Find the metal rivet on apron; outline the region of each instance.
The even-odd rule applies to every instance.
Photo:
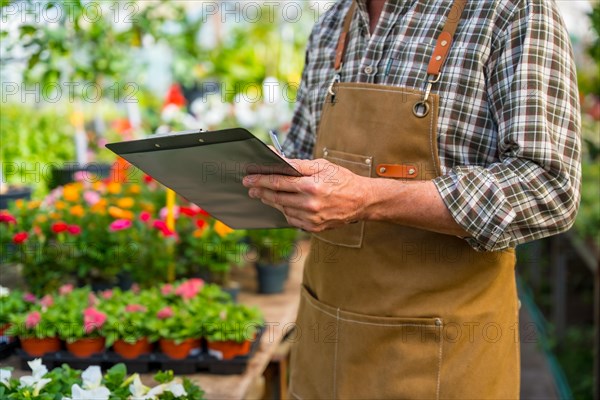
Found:
[[[436,61],[440,61],[442,58],[442,57],[438,55],[438,56],[435,57]]]
[[[429,112],[430,107],[428,102],[418,101],[413,107],[413,113],[416,117],[421,118],[426,117]]]
[[[415,172],[416,172],[414,168],[410,168],[408,171],[408,174],[411,175],[415,174]]]
[[[366,159],[365,162],[367,165],[370,165],[372,161],[370,160],[372,159]]]
[[[384,173],[386,172],[386,168],[384,167],[380,167],[379,172],[383,174]]]
[[[161,146],[159,144],[155,144],[155,147],[159,148]]]
[[[323,155],[326,156],[328,155],[328,150],[327,148],[323,148]]]
[[[373,70],[373,67],[371,66],[367,66],[364,68],[364,72],[369,75],[372,74]]]
[[[444,47],[449,43],[445,40],[444,39],[441,43],[441,46]]]
[[[442,324],[442,323],[441,319],[437,318],[435,320],[435,325],[437,326],[441,326]]]

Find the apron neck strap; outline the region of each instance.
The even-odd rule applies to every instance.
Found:
[[[446,21],[442,32],[437,39],[435,48],[428,67],[428,74],[437,77],[440,73],[442,66],[446,59],[455,33],[461,18],[462,13],[468,0],[454,0],[451,8],[447,16]],[[337,73],[341,71],[343,60],[348,44],[348,35],[350,27],[357,5],[355,0],[351,0],[352,4],[345,16],[341,33],[337,44],[334,68]]]

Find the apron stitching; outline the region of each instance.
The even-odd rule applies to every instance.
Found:
[[[333,398],[336,399],[337,397],[337,384],[336,380],[337,374],[337,355],[338,351],[339,335],[339,308],[337,309],[336,324],[336,339],[334,353],[334,360],[333,381]]]
[[[351,87],[345,86],[347,87],[340,87],[340,89],[353,90],[357,90],[366,91],[364,90],[382,92],[395,93],[407,95],[411,95],[420,99],[421,97],[420,93],[415,92],[411,91],[397,90],[382,89],[372,88],[354,87]],[[404,88],[398,87],[402,90]]]
[[[439,400],[440,396],[440,389],[441,373],[441,369],[443,353],[442,326],[439,327],[440,331],[439,347],[438,360],[439,358],[438,365],[437,381],[436,394],[436,400]]]
[[[433,142],[434,138],[433,137],[435,132],[433,132],[433,120],[434,120],[433,116],[435,113],[435,104],[433,104],[431,117],[430,120],[430,147],[433,165],[436,170],[436,174],[437,173],[438,167],[436,160],[436,159],[433,149],[434,151],[434,146]],[[437,134],[435,139],[437,140]]]
[[[437,326],[424,323],[423,324],[409,323],[389,323],[387,324],[362,321],[358,321],[345,318],[339,317],[339,309],[337,309],[337,315],[332,314],[325,310],[311,303],[309,299],[308,303],[310,306],[334,318],[338,321],[345,321],[343,322],[362,324],[378,326],[399,327],[403,327],[410,326],[417,327],[438,328]]]

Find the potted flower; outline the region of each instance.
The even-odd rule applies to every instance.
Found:
[[[18,290],[10,290],[0,285],[0,336],[5,336],[10,326],[10,320],[12,316],[26,312],[29,307],[29,303],[26,303],[23,297],[24,294]]]
[[[168,357],[174,359],[182,359],[187,357],[191,354],[193,350],[199,347],[199,341],[201,337],[201,332],[200,327],[196,325],[193,316],[187,307],[182,304],[164,306],[157,311],[154,319],[148,321],[148,327],[159,335],[159,348]]]
[[[108,315],[99,308],[99,300],[94,293],[87,288],[80,288],[57,298],[57,304],[58,308],[61,312],[61,329],[59,335],[66,343],[67,350],[77,357],[84,358],[104,351],[105,347],[105,340],[103,330]]]
[[[18,337],[20,341],[21,347],[29,356],[41,356],[47,353],[59,351],[61,347],[61,342],[59,336],[61,316],[62,311],[54,304],[54,299],[49,295],[45,295],[37,304],[33,305],[28,312],[13,314],[9,321],[11,325],[7,332],[9,335]]]
[[[266,294],[279,293],[283,291],[284,284],[288,276],[290,259],[295,256],[296,248],[295,244],[297,237],[297,230],[293,229],[263,229],[248,231],[250,249],[257,253],[257,260],[255,264],[257,272],[258,287],[259,293]]]
[[[209,352],[213,355],[220,359],[229,359],[249,353],[251,347],[251,343],[255,338],[259,329],[264,323],[260,312],[255,308],[251,308],[237,304],[230,304],[214,310],[218,312],[212,315],[205,327],[208,344]]]
[[[115,352],[126,359],[134,359],[152,351],[152,343],[157,339],[156,335],[148,326],[148,321],[155,317],[156,311],[159,307],[158,302],[160,294],[155,290],[149,290],[143,291],[138,294],[130,291],[124,292],[117,289],[104,292],[100,295],[105,298],[102,308],[108,317],[103,329],[106,339],[106,347],[112,347]]]

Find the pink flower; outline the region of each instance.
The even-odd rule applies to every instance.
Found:
[[[139,312],[146,312],[147,310],[148,309],[144,306],[139,304],[129,304],[125,307],[125,311],[130,313]]]
[[[25,324],[26,328],[29,329],[35,328],[40,322],[41,320],[41,316],[40,312],[36,311],[34,311],[27,314]]]
[[[164,284],[161,288],[161,292],[163,296],[167,296],[173,293],[173,285],[171,284]]]
[[[74,285],[69,283],[70,284],[65,284],[60,287],[59,290],[59,295],[63,296],[68,294],[72,292],[74,288]]]
[[[89,190],[83,193],[83,197],[86,202],[91,206],[99,202],[101,198],[99,193]]]
[[[157,318],[162,319],[164,319],[172,317],[174,314],[172,309],[168,305],[157,312]]]
[[[113,294],[113,290],[109,289],[108,289],[101,292],[101,296],[102,298],[107,300],[112,298]]]
[[[137,283],[133,283],[131,286],[130,291],[134,293],[134,294],[138,294],[140,291],[141,290],[139,284]]]
[[[157,220],[153,222],[153,227],[160,230],[165,237],[172,236],[174,235],[174,232],[170,230],[165,222],[161,220]]]
[[[75,236],[80,234],[82,230],[80,229],[82,228],[77,225],[69,225],[68,227],[68,231],[71,235]]]
[[[49,294],[46,294],[40,301],[40,305],[41,305],[46,308],[47,308],[53,305],[54,303],[53,297]]]
[[[196,296],[203,286],[205,282],[201,279],[197,278],[193,278],[180,284],[175,291],[175,294],[180,296],[184,299],[190,299]]]
[[[168,209],[167,207],[163,207],[160,211],[159,213],[159,217],[164,220],[166,219],[168,213]],[[174,218],[178,218],[179,217],[180,207],[178,206],[174,206],[173,209]]]
[[[83,182],[87,180],[87,171],[78,171],[73,174],[73,179],[77,182]]]
[[[103,313],[97,310],[92,307],[88,307],[84,312],[84,330],[86,334],[90,334],[95,330],[100,329],[105,323],[107,318],[106,314]]]
[[[31,303],[35,303],[37,300],[36,296],[33,294],[29,292],[23,295],[23,300],[26,302]]]
[[[140,220],[144,222],[146,222],[150,220],[151,219],[151,215],[150,213],[146,211],[142,211],[139,216]]]
[[[113,232],[118,231],[124,230],[129,228],[132,226],[132,222],[130,220],[124,219],[119,219],[112,222],[109,227],[109,230]]]
[[[99,301],[96,295],[92,292],[91,291],[88,295],[88,306],[91,307],[92,307],[98,304]]]
[[[11,224],[16,224],[17,222],[16,218],[9,213],[7,212],[2,211],[1,213],[0,211],[0,223],[4,223],[8,225]]]

